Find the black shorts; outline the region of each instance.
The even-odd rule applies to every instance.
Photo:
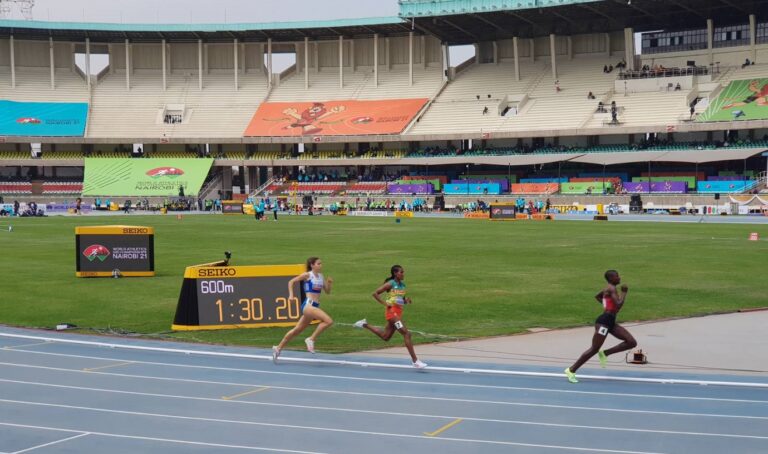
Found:
[[[612,333],[616,324],[616,314],[609,312],[604,312],[596,319],[595,324],[605,326],[608,330],[609,333]]]

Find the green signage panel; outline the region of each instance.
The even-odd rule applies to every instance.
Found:
[[[182,187],[185,195],[190,196],[197,195],[210,170],[214,159],[172,159],[156,158],[148,159],[128,158],[124,159],[86,158],[83,188],[82,196],[178,196]]]
[[[757,120],[763,120],[768,119],[768,78],[758,78],[754,79],[732,81],[715,100],[711,101],[706,111],[697,117],[698,122],[734,121]]]

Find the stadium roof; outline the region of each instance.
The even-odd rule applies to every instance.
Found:
[[[618,31],[631,26],[638,32],[662,29],[681,30],[695,28],[699,29],[706,28],[706,19],[714,19],[716,27],[748,23],[748,15],[755,14],[759,21],[768,19],[768,0],[529,0],[401,0],[400,16],[413,21],[415,26],[453,44],[463,44],[517,37],[526,38],[545,36],[550,34],[565,35]]]
[[[208,42],[223,41],[230,42],[235,38],[244,41],[265,41],[269,38],[278,41],[303,41],[306,36],[312,40],[369,35],[376,33],[383,35],[403,34],[411,31],[411,26],[400,17],[376,17],[370,18],[317,21],[259,23],[195,24],[141,24],[31,21],[15,20],[0,20],[0,36],[7,36],[11,34],[20,39],[46,39],[82,41],[87,37],[100,42],[124,41],[126,38],[137,42],[148,41],[156,42],[162,39],[179,41],[203,39]]]
[[[400,0],[400,17],[382,17],[321,21],[211,24],[133,24],[60,22],[0,20],[0,37],[12,34],[21,39],[48,39],[82,41],[87,37],[99,42],[114,42],[128,39],[138,42],[165,39],[172,41],[188,41],[202,39],[211,42],[228,42],[235,38],[244,41],[302,41],[306,36],[312,40],[373,35],[377,33],[383,36],[404,34],[412,30],[433,35],[450,44],[467,44],[515,37],[526,38],[546,36],[550,34],[565,35],[619,31],[632,26],[635,31],[701,29],[706,28],[706,19],[714,19],[716,27],[748,23],[748,15],[755,14],[760,22],[768,20],[768,0],[461,0]]]

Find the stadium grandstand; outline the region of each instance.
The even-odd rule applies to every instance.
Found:
[[[105,197],[117,200],[146,198],[148,206],[176,196],[204,200],[311,195],[308,202],[325,205],[349,198],[390,199],[452,207],[482,198],[548,198],[553,206],[615,204],[629,209],[633,194],[640,194],[650,207],[703,209],[739,203],[757,212],[765,204],[768,137],[768,0],[732,2],[727,0],[627,1],[605,0],[401,0],[399,16],[310,22],[207,24],[125,24],[52,22],[0,19],[0,194],[5,200],[38,201],[66,208],[80,196],[88,206]],[[277,54],[290,55],[296,62],[277,72],[274,61]],[[454,48],[472,45],[475,55],[458,61]],[[98,73],[90,65],[97,54],[108,62]]]

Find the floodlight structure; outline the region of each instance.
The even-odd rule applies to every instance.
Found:
[[[9,18],[12,12],[14,4],[17,7],[22,16],[26,20],[32,20],[33,18],[32,10],[35,4],[35,0],[0,0],[0,18]]]

